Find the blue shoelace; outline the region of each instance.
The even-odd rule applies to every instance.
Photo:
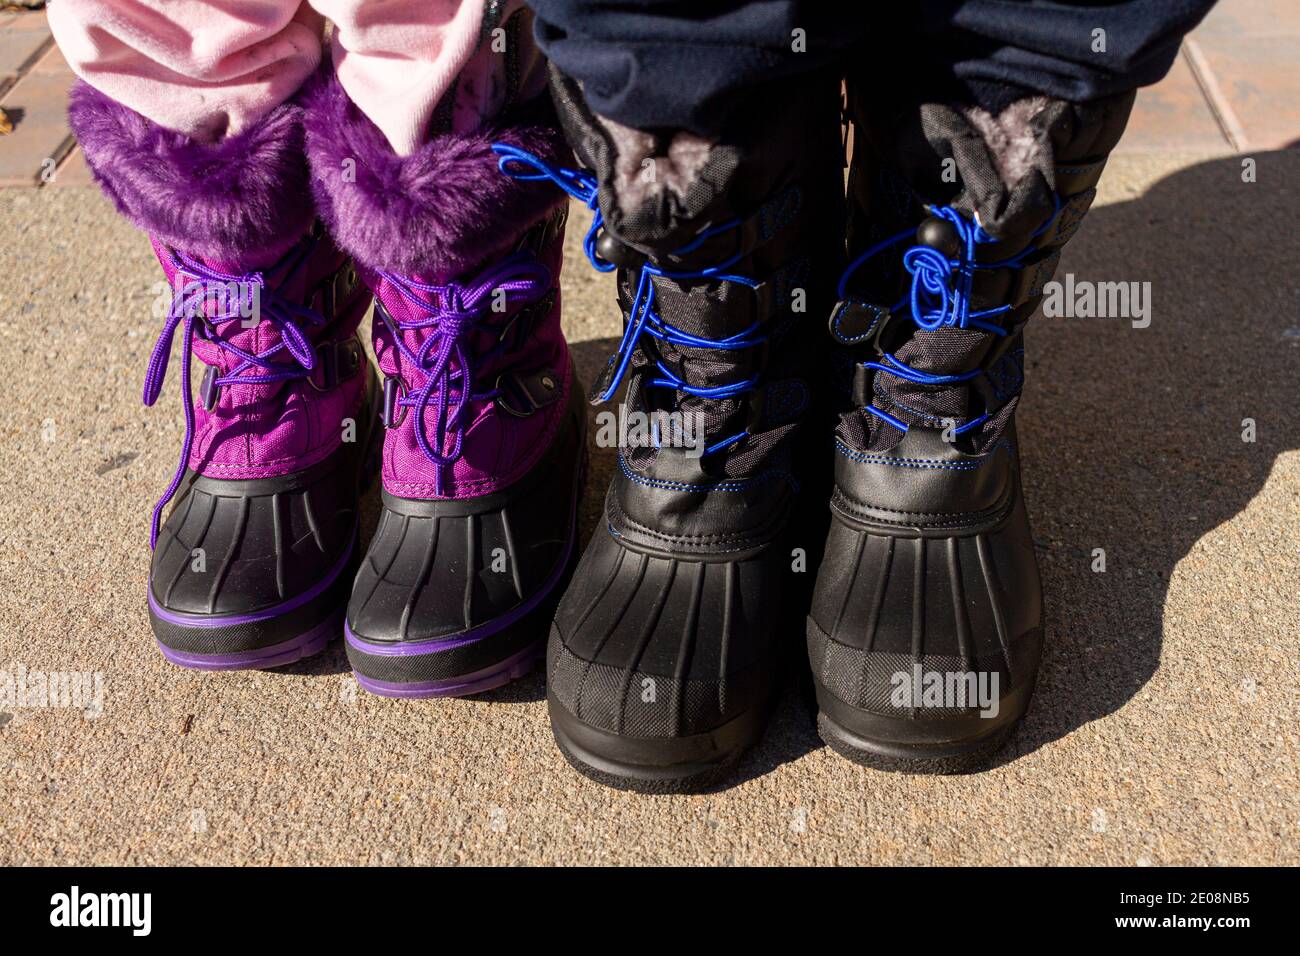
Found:
[[[636,291],[620,344],[610,361],[615,370],[597,401],[606,402],[616,393],[625,375],[638,342],[644,333],[670,346],[733,351],[760,346],[768,340],[760,321],[727,338],[714,339],[692,334],[665,321],[656,311],[653,278],[733,282],[757,289],[758,281],[726,272],[742,257],[739,252],[718,265],[694,271],[670,272],[645,261],[639,268]],[[595,245],[604,224],[598,201],[598,186],[595,176],[586,171],[552,167],[534,154],[500,142],[491,148],[500,156],[499,167],[504,174],[522,181],[550,180],[594,212],[592,224],[582,246],[592,266],[600,272],[615,271],[617,265],[600,257]],[[707,387],[690,385],[659,361],[655,362],[660,376],[649,380],[648,386],[671,388],[699,398],[717,400],[737,397],[758,387],[758,374],[739,382]],[[710,238],[740,226],[740,220],[733,220],[700,232],[690,244],[674,251],[674,255],[690,254]],[[704,456],[733,446],[750,434],[748,428],[705,447]]]
[[[951,206],[931,206],[926,208],[932,217],[949,222],[956,231],[960,245],[957,257],[950,260],[941,250],[922,244],[913,245],[902,255],[903,266],[912,277],[910,292],[893,305],[891,314],[909,304],[912,322],[922,331],[933,331],[941,328],[972,329],[1005,337],[1009,331],[990,320],[1011,310],[1012,306],[1006,304],[983,310],[971,310],[971,296],[975,272],[1023,267],[1025,257],[1037,249],[1031,245],[1015,255],[1001,260],[981,263],[976,261],[977,245],[997,241],[977,223],[969,221]],[[861,363],[863,367],[921,385],[955,385],[970,381],[984,373],[979,369],[957,374],[935,374],[912,368],[892,353],[882,353],[882,360]],[[870,259],[916,234],[916,229],[909,228],[870,247],[849,264],[841,276],[837,293],[840,301],[846,300],[848,283],[857,269]],[[905,433],[910,425],[869,403],[863,410]],[[954,429],[954,434],[959,435],[978,427],[992,416],[986,412]],[[1060,211],[1060,197],[1055,197],[1055,210],[1030,237],[1030,242],[1044,233]]]

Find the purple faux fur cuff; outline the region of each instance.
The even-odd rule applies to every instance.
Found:
[[[545,115],[550,101],[533,116],[467,133],[437,134],[408,156],[396,155],[383,133],[351,102],[334,76],[319,74],[303,97],[307,150],[318,212],[337,243],[366,268],[419,276],[427,281],[444,282],[511,250],[525,232],[566,199],[565,194],[550,182],[520,182],[501,173],[491,144],[502,141],[534,153],[550,164],[565,164],[572,159],[558,126]]]
[[[303,235],[314,219],[303,151],[300,108],[286,103],[247,129],[209,145],[160,126],[79,80],[71,90],[68,113],[71,125],[94,176],[125,218],[164,242],[199,257],[223,263],[261,265],[275,260]]]

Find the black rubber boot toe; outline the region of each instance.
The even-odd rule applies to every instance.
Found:
[[[461,500],[409,500],[384,492],[380,524],[358,572],[347,616],[347,654],[362,687],[381,696],[414,697],[466,696],[496,688],[532,669],[543,653],[547,628],[578,556],[576,537],[577,502],[584,479],[585,421],[576,384],[571,390],[570,409],[550,450],[523,480],[498,493]]]
[[[692,792],[717,784],[761,734],[771,697],[781,570],[770,554],[760,553],[742,560],[694,560],[627,547],[604,526],[596,531],[551,629],[547,658],[549,708],[553,729],[561,750],[577,769],[607,785],[648,792]]]
[[[302,471],[278,477],[252,480],[226,480],[186,472],[152,555],[148,595],[151,623],[162,654],[177,665],[204,670],[260,669],[284,665],[317,653],[342,633],[343,615],[359,560],[358,505],[360,493],[373,471],[375,452],[371,394],[358,417],[356,441],[343,443],[322,462]]]

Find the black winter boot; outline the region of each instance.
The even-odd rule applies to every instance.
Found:
[[[832,289],[841,264],[837,244],[842,196],[835,81],[825,77],[764,104],[762,116],[739,117],[731,134],[714,143],[682,132],[653,134],[623,128],[590,113],[576,84],[556,74],[552,88],[571,146],[591,173],[543,168],[518,155],[505,166],[519,175],[548,175],[590,204],[597,216],[586,246],[596,268],[617,272],[625,335],[591,392],[593,403],[609,401],[626,381],[625,415],[631,423],[649,422],[650,441],[639,441],[632,427],[620,438],[618,471],[607,495],[605,514],[558,609],[548,648],[548,705],[557,742],[576,769],[609,785],[647,791],[695,790],[716,783],[762,732],[773,689],[778,648],[797,634],[804,608],[786,598],[802,575],[792,574],[790,531],[802,463],[818,456],[799,454],[800,423],[811,407],[810,374],[829,297],[817,300],[817,289]]]
[[[884,116],[850,87],[850,108],[856,136],[850,186],[849,258],[829,326],[850,400],[837,428],[832,522],[806,632],[824,739],[844,757],[884,769],[952,773],[978,768],[1004,743],[1028,707],[1042,648],[1041,587],[1020,483],[1014,415],[1023,378],[1022,330],[1092,200],[1101,171],[1127,120],[1133,94],[1081,105],[1038,98],[1017,101],[995,118],[980,110],[927,104]]]

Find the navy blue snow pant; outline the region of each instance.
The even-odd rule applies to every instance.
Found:
[[[979,105],[995,113],[1012,100],[1036,93],[1079,103],[1155,83],[1171,68],[1181,39],[1208,11],[1214,0],[908,0],[896,4],[862,0],[528,0],[536,13],[536,34],[543,51],[565,73],[582,82],[589,106],[600,114],[637,129],[685,129],[714,136],[734,111],[761,103],[764,86],[827,67],[850,71],[884,96]]]

